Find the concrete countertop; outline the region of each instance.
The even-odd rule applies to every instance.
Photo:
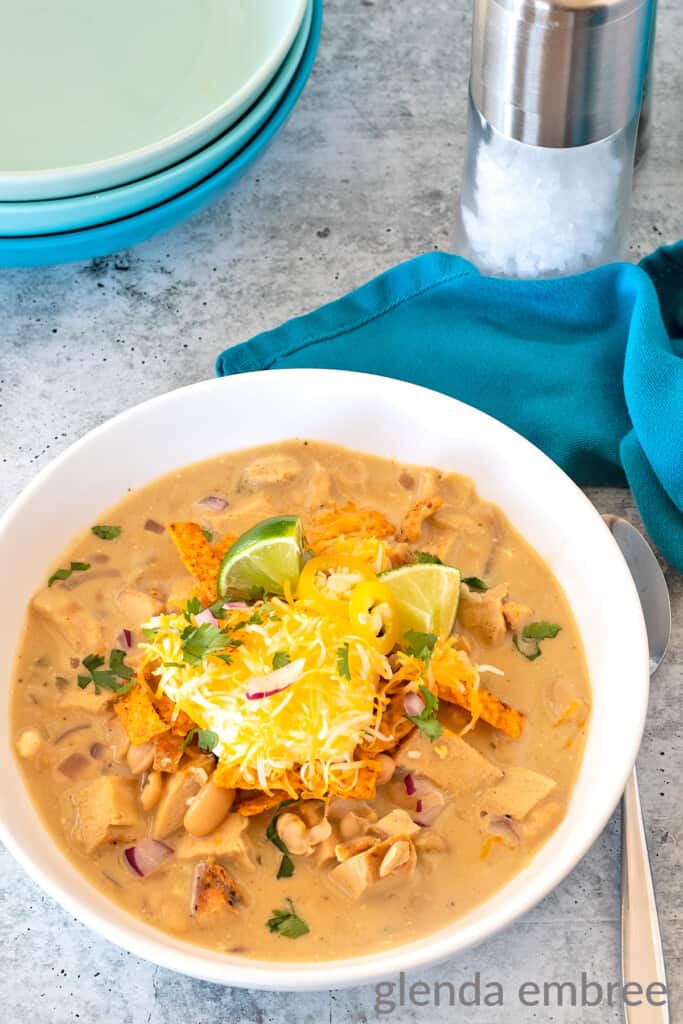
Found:
[[[235,190],[202,215],[153,241],[117,255],[71,266],[0,272],[0,510],[59,452],[109,416],[144,399],[211,375],[219,350],[340,295],[402,259],[433,248],[448,249],[462,160],[469,42],[469,0],[326,0],[325,23],[318,61],[302,99],[278,139]],[[58,1024],[75,1021],[129,1024],[318,1024],[383,1020],[490,1024],[544,1021],[607,1024],[623,1019],[619,1008],[522,1007],[516,994],[523,981],[578,981],[582,971],[602,985],[619,980],[619,823],[616,815],[592,850],[564,884],[514,926],[485,945],[406,981],[451,981],[457,987],[481,972],[481,1006],[413,1005],[407,987],[401,1007],[398,987],[379,1011],[374,988],[296,996],[224,989],[175,975],[138,960],[88,932],[35,887],[5,851],[0,849],[0,1001],[6,1021]],[[672,1020],[683,1019],[683,944],[681,806],[678,784],[683,771],[683,728],[679,687],[683,657],[683,580],[667,568],[674,606],[675,627],[671,654],[655,680],[639,768],[672,993]],[[631,252],[633,259],[683,236],[682,10],[675,0],[660,0],[652,146],[636,178]],[[599,508],[639,521],[628,492],[595,489],[588,494]],[[487,982],[503,987],[503,1007],[484,1006]]]

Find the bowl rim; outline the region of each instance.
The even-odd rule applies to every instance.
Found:
[[[617,806],[638,753],[645,722],[649,690],[647,638],[638,593],[620,549],[596,508],[572,480],[548,456],[521,435],[482,411],[441,393],[389,377],[352,371],[299,368],[258,371],[201,381],[160,394],[119,413],[83,435],[45,466],[11,503],[0,519],[0,545],[12,524],[35,499],[42,487],[79,453],[139,417],[143,418],[166,403],[200,400],[204,394],[221,388],[258,386],[260,381],[279,378],[284,388],[311,387],[315,381],[336,379],[345,392],[356,387],[392,388],[400,398],[417,394],[452,411],[454,404],[463,415],[530,449],[543,470],[571,487],[603,534],[606,550],[610,550],[621,587],[634,615],[628,637],[640,659],[633,676],[641,681],[632,710],[629,743],[620,746],[621,771],[616,771],[605,797],[602,811],[574,844],[571,854],[546,872],[541,884],[529,887],[529,892],[511,896],[494,920],[462,926],[456,935],[444,934],[457,923],[457,919],[416,941],[418,948],[411,941],[383,951],[350,958],[310,962],[298,961],[231,960],[201,946],[175,941],[174,937],[144,924],[124,910],[121,924],[90,908],[87,899],[72,896],[44,870],[38,860],[15,839],[11,827],[0,817],[0,838],[23,869],[54,900],[99,935],[142,958],[169,969],[213,983],[276,991],[310,991],[370,984],[408,970],[430,966],[477,945],[508,926],[552,891],[573,869],[597,839]],[[149,475],[148,483],[165,474]]]

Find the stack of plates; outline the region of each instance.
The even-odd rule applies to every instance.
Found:
[[[239,178],[281,127],[303,89],[315,58],[322,20],[322,0],[119,0],[64,0],[48,5],[42,0],[25,0],[5,7],[0,45],[0,91],[5,98],[0,116],[0,266],[48,264],[101,256],[131,245],[173,225],[207,205]]]

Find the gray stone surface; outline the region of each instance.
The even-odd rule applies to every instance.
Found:
[[[468,51],[469,0],[327,0],[321,51],[311,81],[285,129],[250,175],[209,211],[169,233],[118,256],[72,266],[0,272],[0,509],[66,445],[116,412],[159,393],[211,375],[218,350],[339,295],[400,260],[432,248],[448,248],[462,157]],[[479,948],[418,977],[461,984],[479,969],[483,982],[500,981],[505,989],[503,1008],[397,1007],[390,1016],[377,1016],[373,989],[291,996],[221,989],[155,969],[88,933],[31,883],[5,851],[0,852],[0,1002],[5,1020],[60,1024],[73,1021],[163,1024],[295,1024],[376,1020],[440,1022],[455,1019],[480,1023],[548,1021],[604,1024],[622,1019],[619,1009],[521,1008],[515,994],[522,981],[572,980],[582,969],[602,984],[619,978],[619,836],[616,816],[584,861],[554,893],[516,925]],[[669,569],[676,621],[672,653],[655,680],[640,769],[670,979],[673,984],[672,1019],[683,1020],[683,993],[680,986],[683,950],[681,802],[678,787],[683,770],[683,727],[679,692],[683,654],[683,581]],[[636,181],[632,250],[634,258],[683,235],[683,120],[681,116],[683,11],[675,0],[660,0],[654,130],[651,151]],[[597,507],[638,520],[627,492],[591,491]]]

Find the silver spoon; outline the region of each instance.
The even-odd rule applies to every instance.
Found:
[[[635,766],[624,791],[622,816],[622,982],[639,982],[644,993],[653,981],[666,986],[666,974],[653,884]],[[668,590],[662,571],[652,550],[642,534],[625,519],[607,514],[604,519],[618,544],[632,574],[642,604],[648,639],[650,675],[654,674],[664,658],[669,642],[671,626],[671,610]],[[640,1006],[624,1006],[626,1024],[669,1024],[668,998],[663,1006],[654,1005],[644,997]],[[660,1002],[662,998],[659,994],[655,1001]]]

